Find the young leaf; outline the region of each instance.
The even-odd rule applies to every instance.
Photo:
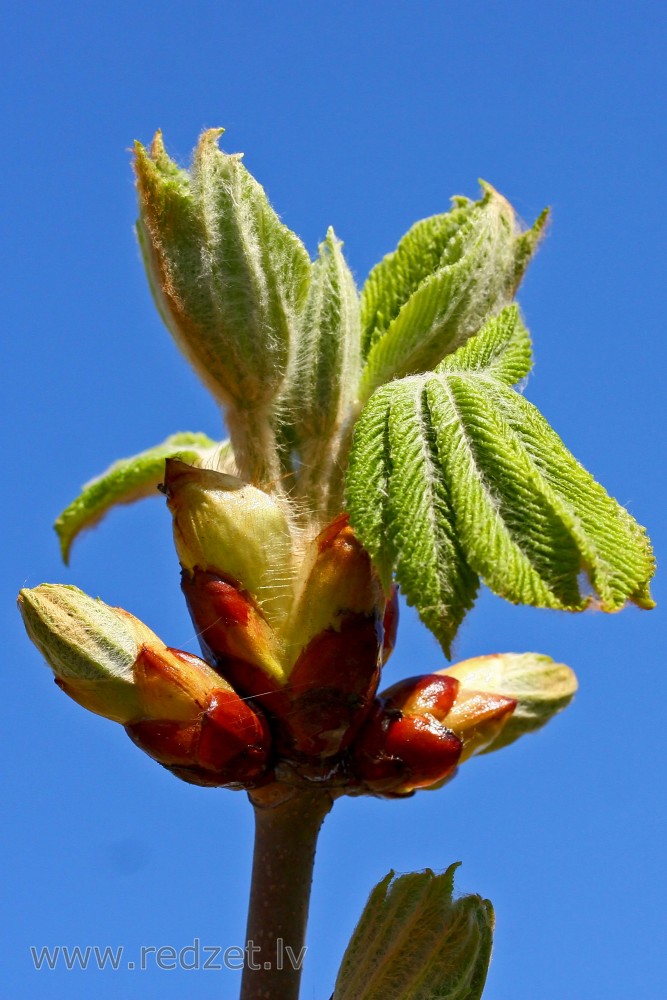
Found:
[[[387,474],[387,495],[390,520],[387,527],[396,561],[396,573],[408,602],[418,606],[423,621],[434,633],[449,656],[451,642],[465,613],[473,606],[479,583],[477,576],[468,565],[454,529],[454,520],[449,489],[441,470],[435,446],[433,423],[422,378],[403,379],[387,392],[387,440],[390,469],[402,469],[402,475]]]
[[[539,239],[545,220],[544,213],[531,232],[518,236],[515,215],[507,201],[488,185],[484,185],[485,195],[479,202],[459,203],[452,212],[418,224],[404,237],[395,253],[386,258],[371,274],[362,295],[364,337],[367,359],[361,382],[360,396],[364,401],[379,386],[393,378],[430,370],[446,355],[451,353],[479,329],[489,313],[496,311],[511,299]]]
[[[264,405],[275,397],[283,381],[294,346],[298,313],[305,300],[310,276],[310,258],[297,236],[280,222],[261,187],[242,165],[240,155],[227,155],[216,147],[221,129],[204,131],[196,150],[191,173],[178,169],[166,154],[159,132],[149,152],[137,143],[135,163],[140,211],[138,230],[152,289],[159,309],[175,339],[209,389],[224,403],[234,402],[240,409]]]
[[[485,325],[483,332],[467,341],[464,345],[442,362],[441,368],[449,372],[474,373],[480,378],[490,378],[511,386],[516,385],[529,374],[532,368],[532,347],[529,333],[522,323],[518,306],[512,305],[502,310],[497,317],[489,319]]]
[[[434,421],[437,453],[452,495],[456,530],[469,563],[495,593],[515,602],[545,607],[579,609],[583,606],[577,580],[581,561],[577,544],[540,485],[530,461],[518,441],[505,433],[505,426],[489,396],[488,381],[480,388],[470,376],[450,375],[445,378],[430,377],[426,390]]]
[[[391,591],[395,556],[388,528],[390,513],[388,502],[388,482],[391,471],[388,462],[389,453],[388,436],[388,412],[391,391],[390,387],[383,387],[374,394],[366,405],[360,419],[355,426],[353,445],[350,453],[346,481],[346,508],[350,514],[352,526],[375,563],[387,594]]]
[[[395,565],[397,578],[447,652],[455,629],[473,599],[475,573],[496,593],[514,603],[580,611],[594,600],[579,587],[582,572],[587,575],[603,610],[614,611],[630,600],[642,607],[652,607],[648,584],[653,571],[652,553],[643,529],[579,465],[539,412],[509,385],[525,375],[530,365],[529,340],[515,307],[508,307],[454,354],[446,358],[433,373],[395,381],[376,392],[363,411],[356,428],[348,470],[347,501],[352,524],[373,557],[384,549],[388,562],[383,568],[387,581],[390,563]],[[445,583],[440,606],[433,602],[435,578]],[[435,560],[428,559],[428,546],[439,553]]]
[[[361,296],[362,332],[363,354],[365,358],[375,343],[384,333],[410,296],[427,277],[449,262],[455,247],[450,245],[459,230],[479,209],[479,204],[465,198],[455,198],[453,208],[448,212],[427,218],[415,223],[400,241],[395,251],[385,256],[371,271],[364,285]]]
[[[454,864],[444,873],[436,874],[430,870],[398,876],[392,871],[374,889],[343,957],[332,1000],[479,1000],[485,984],[491,952],[494,918],[491,903],[476,895],[453,899]]]
[[[79,533],[97,524],[113,506],[130,503],[155,494],[158,485],[164,477],[166,458],[177,458],[192,464],[199,464],[216,449],[215,454],[218,461],[231,456],[231,449],[228,442],[217,444],[203,434],[185,432],[172,435],[162,443],[132,457],[119,460],[112,465],[100,476],[85,484],[80,495],[60,514],[54,526],[59,538],[64,562],[68,563],[72,543]]]
[[[540,487],[549,496],[580,549],[582,566],[600,597],[603,611],[619,610],[628,600],[647,610],[655,607],[649,591],[649,583],[656,567],[646,531],[576,460],[550,425],[535,407],[520,395],[499,385],[495,401],[511,434],[520,439],[521,445],[539,477]]]
[[[342,245],[330,227],[324,242],[319,246],[319,256],[313,266],[311,284],[301,319],[295,374],[287,405],[287,418],[296,430],[297,439],[306,441],[310,438],[326,441],[343,420],[356,392],[360,367],[360,317],[358,296],[352,275],[342,253]]]
[[[515,262],[513,295],[515,293],[531,260],[535,253],[539,244],[544,236],[550,217],[550,210],[547,208],[542,211],[531,228],[522,233],[515,241]]]

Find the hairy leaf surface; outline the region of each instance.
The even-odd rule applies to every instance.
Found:
[[[390,324],[410,296],[428,276],[447,264],[453,261],[456,250],[453,239],[461,228],[478,210],[478,204],[466,198],[456,198],[451,211],[427,218],[415,223],[400,241],[395,251],[385,256],[371,271],[363,287],[361,299],[363,352],[365,357]]]
[[[394,548],[397,575],[408,601],[418,606],[422,619],[438,638],[449,656],[451,638],[456,632],[466,611],[472,607],[478,587],[478,575],[468,566],[455,531],[450,489],[441,469],[437,453],[433,420],[422,379],[404,379],[396,388],[388,387],[388,446],[393,469],[404,473],[389,475],[387,487],[389,522],[386,527]]]
[[[298,237],[279,221],[262,188],[242,164],[240,155],[228,155],[217,148],[220,129],[204,131],[197,147],[191,172],[180,170],[167,155],[159,132],[149,152],[137,143],[136,166],[140,213],[138,232],[151,285],[159,310],[175,339],[211,391],[224,403],[234,402],[240,409],[272,401],[282,384],[295,345],[298,314],[304,303],[310,278],[310,258]]]
[[[477,575],[496,593],[515,603],[579,611],[595,602],[605,611],[615,611],[630,600],[642,607],[652,607],[648,584],[653,571],[653,558],[644,530],[577,462],[533,405],[511,388],[530,368],[530,343],[515,306],[508,307],[431,373],[395,381],[377,391],[364,409],[356,428],[348,474],[347,501],[352,523],[374,558],[384,558],[383,569],[387,581],[391,565],[408,598],[448,653],[457,626],[474,598]],[[590,587],[582,588],[582,576],[588,577]]]
[[[532,231],[519,234],[515,213],[507,201],[488,185],[484,185],[484,197],[477,203],[458,198],[452,212],[421,221],[409,231],[393,254],[388,255],[371,273],[362,294],[363,342],[367,360],[361,381],[360,396],[365,400],[379,386],[391,379],[430,370],[478,331],[489,314],[495,313],[512,298],[539,240],[546,217],[543,212]]]
[[[430,870],[397,876],[391,871],[373,890],[344,955],[332,1000],[479,1000],[485,984],[491,952],[494,923],[493,909],[489,901],[475,895],[453,899],[453,883],[456,864],[439,875]]]
[[[356,393],[360,366],[360,320],[359,299],[352,275],[342,253],[342,245],[330,227],[325,240],[319,247],[319,256],[313,265],[311,284],[301,319],[294,380],[287,406],[287,417],[296,429],[297,439],[326,438],[342,420]]]

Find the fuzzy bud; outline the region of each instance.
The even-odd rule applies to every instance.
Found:
[[[196,468],[179,461],[170,459],[166,461],[164,488],[172,515],[176,548],[183,570],[192,575],[197,568],[233,580],[238,588],[248,593],[261,609],[266,620],[276,627],[284,620],[290,608],[293,576],[292,555],[292,537],[289,522],[282,505],[266,493],[234,477],[216,471]]]
[[[266,768],[270,739],[265,720],[214,670],[197,656],[168,648],[144,624],[122,609],[112,608],[71,586],[44,585],[20,592],[19,605],[29,635],[53,669],[57,685],[75,701],[91,711],[124,725],[131,738],[152,757],[167,767],[176,766],[192,770],[192,780],[206,778],[205,784],[247,784],[258,780]]]
[[[556,663],[549,657],[533,653],[519,654],[508,653],[477,657],[463,661],[439,673],[443,676],[458,680],[461,685],[461,695],[446,723],[456,730],[457,725],[467,727],[465,758],[472,753],[491,752],[508,745],[524,735],[539,729],[569,704],[577,690],[577,680],[573,671],[564,664]],[[489,710],[486,725],[492,721],[494,700],[498,700],[498,711],[502,713],[501,701],[508,700],[516,702],[513,711],[508,714],[492,739],[478,740],[481,734],[473,735],[475,714],[481,721]],[[467,720],[473,720],[471,726]]]
[[[183,589],[205,652],[240,691],[257,699],[274,718],[278,750],[303,761],[335,756],[348,746],[368,712],[378,684],[383,648],[383,618],[387,612],[384,592],[369,557],[352,532],[345,514],[335,519],[307,546],[299,572],[292,582],[292,606],[288,617],[270,616],[264,603],[232,577],[196,569],[183,572]],[[272,518],[277,505],[266,496]],[[177,511],[174,519],[190,517],[189,513]],[[175,511],[177,501],[171,495],[170,504]],[[248,552],[255,541],[248,539]]]
[[[138,235],[152,292],[161,315],[181,350],[219,401],[242,408],[266,406],[279,392],[293,349],[297,317],[307,294],[311,268],[310,259],[300,240],[276,217],[263,190],[243,166],[240,154],[225,155],[217,146],[222,129],[213,129],[203,132],[194,155],[191,171],[181,170],[168,155],[158,131],[149,150],[137,142],[135,161],[139,207]]]

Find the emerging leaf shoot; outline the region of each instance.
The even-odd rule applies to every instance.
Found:
[[[373,890],[344,955],[332,1000],[479,1000],[485,984],[492,947],[494,916],[490,902],[476,895],[453,898],[454,864],[441,875],[429,870],[401,875],[390,872]]]
[[[357,423],[348,474],[347,501],[353,525],[388,580],[392,566],[406,595],[448,652],[459,623],[474,599],[478,576],[496,593],[515,603],[579,611],[590,605],[596,597],[581,590],[580,573],[586,573],[602,610],[616,611],[629,600],[644,608],[653,606],[647,586],[653,571],[653,557],[644,531],[576,461],[534,406],[509,386],[525,375],[530,367],[528,337],[514,305],[487,322],[480,332],[430,373],[394,381],[375,392]]]
[[[366,363],[359,393],[365,401],[377,387],[393,379],[433,369],[444,356],[451,353],[479,330],[486,318],[511,300],[538,242],[546,217],[542,215],[529,234],[520,235],[513,209],[489,184],[483,184],[484,196],[478,203],[458,198],[452,211],[417,223],[400,242],[396,251],[387,256],[371,273],[361,295]]]
[[[223,153],[216,145],[222,129],[204,131],[195,152],[191,173],[179,169],[166,153],[159,131],[149,151],[136,144],[136,168],[140,210],[138,231],[153,292],[163,318],[180,346],[210,390],[223,402],[232,401],[241,408],[262,404],[275,398],[285,376],[294,342],[297,315],[304,302],[310,278],[310,259],[299,239],[278,220],[261,187],[243,166],[240,156]]]

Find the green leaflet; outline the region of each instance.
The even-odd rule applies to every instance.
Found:
[[[342,245],[330,227],[324,242],[319,246],[319,257],[314,263],[308,296],[301,318],[295,373],[286,409],[286,417],[295,428],[298,441],[313,438],[326,441],[343,420],[356,394],[360,367],[360,317],[358,296],[352,275],[342,253]]]
[[[297,317],[307,294],[311,266],[308,254],[296,235],[280,222],[261,187],[243,166],[239,155],[227,155],[216,147],[221,129],[204,131],[196,150],[191,173],[178,169],[166,154],[159,132],[149,152],[137,143],[135,164],[140,210],[138,232],[152,290],[160,312],[179,345],[209,389],[224,403],[234,402],[240,409],[260,406],[274,399],[281,385],[295,345]]]
[[[515,262],[513,295],[515,294],[525,272],[543,237],[550,218],[550,210],[547,208],[542,211],[531,228],[522,233],[515,241]]]
[[[385,550],[384,577],[388,581],[390,562],[408,598],[448,652],[456,627],[474,598],[476,574],[496,593],[515,603],[580,611],[593,601],[592,595],[581,590],[580,575],[585,572],[603,610],[614,611],[630,600],[642,607],[652,607],[648,584],[654,568],[650,547],[643,530],[580,466],[534,407],[508,386],[525,376],[530,366],[529,340],[515,307],[508,307],[454,354],[446,358],[433,373],[395,381],[375,393],[363,411],[355,431],[347,479],[347,503],[353,525],[374,559]]]
[[[388,521],[390,513],[388,501],[388,483],[391,472],[388,441],[388,411],[392,390],[384,386],[371,397],[355,427],[353,443],[349,458],[346,480],[346,508],[350,514],[352,526],[370,554],[379,572],[386,592],[390,594],[395,558],[391,536],[388,530]]]
[[[434,431],[423,378],[413,377],[382,386],[369,400],[355,429],[346,482],[346,500],[353,527],[376,564],[388,593],[393,569],[409,604],[417,607],[423,621],[439,640],[446,654],[450,655],[451,643],[466,612],[472,607],[478,587],[478,576],[469,566],[455,531],[450,490],[442,472],[434,440]]]
[[[608,611],[620,609],[628,600],[647,610],[655,606],[649,591],[649,583],[656,567],[646,531],[575,459],[536,407],[521,396],[500,385],[495,401],[512,436],[518,436],[539,477],[540,487],[547,493],[580,548],[582,564],[601,600],[602,609]]]
[[[522,322],[518,307],[514,305],[505,308],[498,316],[487,321],[483,330],[441,363],[438,371],[469,373],[473,372],[480,378],[488,378],[497,380],[510,386],[515,385],[531,372],[533,359],[530,336]]]
[[[392,379],[429,370],[473,335],[489,315],[511,299],[538,243],[548,214],[542,214],[531,231],[518,235],[514,211],[506,200],[488,185],[484,184],[484,196],[478,203],[457,199],[455,208],[449,213],[424,220],[412,228],[399,244],[397,250],[382,261],[371,273],[362,294],[363,342],[367,359],[361,382],[360,397],[365,401],[378,386]]]
[[[388,533],[395,556],[397,576],[408,601],[418,607],[423,621],[437,636],[449,657],[450,643],[465,614],[473,605],[479,582],[476,574],[468,565],[453,527],[453,515],[450,491],[440,468],[435,445],[433,424],[422,378],[403,379],[399,387],[385,387],[389,398],[387,412],[388,427],[387,440],[393,471],[403,470],[403,475],[390,474],[387,484]]]
[[[191,464],[200,464],[203,458],[216,448],[216,443],[203,434],[185,432],[172,435],[160,444],[129,458],[119,460],[112,465],[100,476],[87,483],[78,497],[60,514],[54,526],[59,538],[64,562],[68,563],[72,543],[80,532],[93,526],[115,505],[131,503],[142,498],[153,495],[164,476],[166,458],[178,458]],[[232,453],[228,441],[217,446],[216,456],[223,459]]]
[[[427,277],[454,259],[454,254],[461,248],[454,243],[454,237],[461,228],[475,213],[479,214],[479,204],[465,198],[456,198],[451,211],[427,218],[415,223],[400,241],[395,251],[385,256],[371,271],[363,288],[361,298],[363,354],[365,358],[374,344],[384,333],[409,297]]]
[[[528,457],[518,441],[507,437],[503,423],[489,395],[488,383],[480,389],[469,376],[452,375],[446,378],[428,380],[427,395],[436,428],[437,451],[452,492],[456,529],[469,562],[494,592],[515,602],[547,607],[578,609],[583,606],[577,579],[580,568],[580,556],[576,542],[541,488]]]
[[[494,918],[491,903],[476,895],[453,899],[454,864],[444,873],[436,874],[429,870],[397,876],[392,871],[374,888],[343,957],[332,1000],[479,1000],[485,984],[491,952]]]

